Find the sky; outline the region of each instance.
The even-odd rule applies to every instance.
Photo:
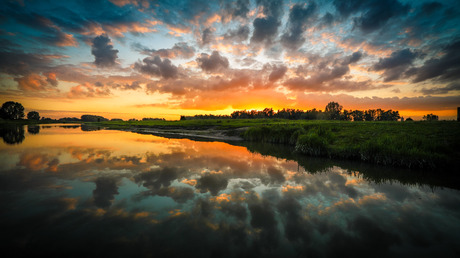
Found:
[[[460,10],[457,0],[428,1],[379,0],[282,1],[278,0],[196,1],[165,0],[161,1],[133,0],[88,1],[84,0],[53,1],[5,0],[0,11],[0,102],[13,101],[22,103],[27,112],[34,110],[47,118],[79,117],[83,114],[103,115],[108,118],[137,118],[150,117],[177,119],[182,115],[209,114],[230,114],[233,110],[273,108],[322,109],[331,101],[337,102],[346,109],[386,109],[399,110],[402,116],[418,119],[429,113],[437,114],[442,119],[455,119],[460,102]]]

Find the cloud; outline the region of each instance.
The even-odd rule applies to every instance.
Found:
[[[299,48],[305,41],[304,33],[308,27],[308,22],[311,22],[312,15],[313,15],[317,7],[315,2],[310,2],[308,6],[304,4],[296,4],[291,8],[289,16],[288,25],[288,31],[283,34],[281,39],[281,43],[287,48],[295,50]]]
[[[111,67],[115,65],[116,65],[116,60],[118,57],[117,52],[118,54],[118,50],[114,49],[110,39],[107,35],[103,34],[102,35],[95,37],[92,41],[91,52],[93,56],[94,54],[95,60],[94,62],[97,67]]]
[[[377,30],[387,24],[390,19],[404,16],[410,11],[410,5],[403,5],[397,0],[374,0],[368,1],[364,0],[350,1],[346,1],[334,0],[333,4],[343,20],[353,14],[360,13],[360,16],[353,18],[354,25],[360,29],[363,33],[369,33]]]
[[[201,43],[203,46],[208,44],[212,42],[214,38],[213,31],[213,29],[211,28],[205,28],[207,29],[203,30],[201,39]]]
[[[356,52],[355,52],[350,56],[347,57],[343,63],[348,65],[349,64],[355,63],[359,61],[363,56],[362,52],[358,51]]]
[[[454,83],[449,83],[449,84],[443,87],[425,88],[423,88],[419,91],[421,92],[425,95],[440,94],[446,94],[453,91],[460,91],[460,82],[452,82]]]
[[[57,81],[52,77],[48,77],[39,75],[39,74],[32,73],[25,76],[18,78],[13,79],[18,83],[19,90],[20,89],[26,91],[38,91],[55,90],[54,86],[58,85],[57,84]]]
[[[223,56],[220,55],[218,51],[213,51],[211,55],[205,54],[207,53],[202,53],[196,60],[203,71],[210,72],[220,71],[229,67],[229,62],[227,58]]]
[[[274,66],[272,71],[269,76],[269,81],[273,82],[276,81],[280,79],[284,76],[287,71],[287,67],[283,65],[279,65],[281,66]]]
[[[430,79],[437,79],[441,81],[452,81],[460,79],[460,40],[457,40],[449,44],[443,48],[443,55],[438,58],[433,58],[426,60],[422,66],[413,69],[408,71],[408,76],[414,76],[413,82],[421,82]]]
[[[409,49],[405,49],[393,52],[390,57],[386,58],[381,58],[372,68],[372,70],[377,71],[384,71],[383,75],[385,83],[386,82],[394,80],[404,77],[404,72],[407,71],[414,61],[419,55],[419,52],[414,52]]]
[[[33,72],[40,72],[48,70],[52,64],[54,59],[53,56],[28,53],[19,52],[6,52],[0,51],[0,72],[1,72],[13,75],[26,75]]]
[[[77,98],[98,97],[106,97],[112,94],[108,88],[104,88],[98,87],[89,83],[84,83],[79,85],[78,85],[71,88],[67,95],[68,98]]]
[[[240,18],[244,20],[247,18],[247,15],[250,10],[250,0],[238,0],[236,1],[228,1],[223,4],[223,14],[222,18],[225,23],[234,19]]]
[[[136,62],[134,65],[134,69],[142,73],[154,76],[162,77],[166,79],[172,78],[176,78],[178,75],[178,68],[172,64],[171,60],[167,59],[167,58],[162,60],[158,55],[154,57],[148,57],[143,59],[142,62]]]
[[[257,18],[253,21],[253,25],[254,29],[253,34],[251,38],[251,43],[261,43],[265,42],[266,45],[271,45],[276,37],[278,32],[278,28],[281,24],[280,19],[284,9],[283,6],[283,1],[279,0],[272,0],[274,1],[266,0],[258,0],[256,2],[258,6],[262,7],[263,13],[265,17],[261,17]]]
[[[141,51],[141,53],[153,56],[159,56],[162,58],[167,58],[171,59],[180,58],[186,59],[191,58],[195,55],[195,48],[191,46],[190,46],[185,42],[178,42],[180,43],[175,43],[173,47],[168,49],[160,49],[156,50],[152,49],[149,49],[139,44],[135,45],[134,47],[139,50]]]
[[[224,39],[228,40],[232,40],[238,42],[244,41],[248,39],[249,37],[250,30],[248,26],[246,25],[242,25],[235,30],[230,30],[224,35]]]
[[[268,43],[266,44],[271,44],[273,40],[276,36],[278,31],[278,27],[280,23],[276,18],[272,17],[267,17],[269,18],[256,18],[253,23],[254,29],[253,36],[252,34],[251,42],[259,43],[264,42]]]

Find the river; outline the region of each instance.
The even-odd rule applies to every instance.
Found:
[[[458,182],[448,177],[429,173],[324,159],[316,159],[297,155],[285,146],[248,143],[228,143],[173,139],[116,130],[94,130],[76,125],[40,125],[33,126],[1,128],[0,153],[0,219],[2,252],[14,257],[24,256],[131,257],[333,257],[339,256],[394,257],[455,257],[460,255],[460,194]]]

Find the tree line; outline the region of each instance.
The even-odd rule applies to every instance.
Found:
[[[276,111],[271,108],[266,108],[262,110],[241,110],[232,112],[231,115],[205,115],[185,116],[181,116],[181,120],[202,119],[246,119],[269,118],[276,118],[296,120],[332,120],[355,121],[396,121],[402,118],[401,117],[398,111],[378,109],[358,110],[345,110],[341,105],[336,102],[329,102],[326,106],[324,111],[315,109],[308,110],[292,109],[286,108]],[[436,115],[430,114],[425,117],[431,117]],[[424,117],[425,120],[436,120],[434,119],[427,119]],[[409,118],[408,120],[413,120]]]
[[[358,110],[350,110],[344,109],[338,102],[329,102],[326,106],[324,111],[315,109],[305,110],[284,108],[276,111],[271,108],[266,108],[262,110],[241,110],[232,112],[230,115],[207,115],[181,116],[179,120],[206,119],[246,119],[269,118],[276,118],[296,120],[332,120],[355,121],[396,121],[402,118],[398,111],[378,109]],[[31,111],[27,113],[27,119],[37,121],[49,121],[70,122],[74,121],[91,122],[97,122],[108,121],[110,120],[102,116],[92,115],[82,115],[81,118],[73,117],[66,117],[56,120],[49,118],[41,117],[37,111]],[[0,118],[8,120],[16,120],[25,119],[24,108],[19,102],[8,101],[4,103],[0,109]],[[430,121],[435,121],[439,120],[439,116],[432,114],[428,114],[423,117],[423,120]],[[143,118],[142,121],[165,120],[164,118]],[[109,121],[124,121],[119,118],[114,118]],[[130,119],[127,121],[139,121],[136,119]],[[405,121],[410,121],[413,119],[409,118]]]

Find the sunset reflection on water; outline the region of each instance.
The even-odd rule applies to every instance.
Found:
[[[456,244],[460,236],[460,194],[458,190],[409,185],[394,181],[390,183],[376,183],[365,179],[360,171],[354,171],[333,165],[321,171],[310,171],[296,161],[248,151],[246,147],[219,142],[210,142],[165,138],[128,132],[104,130],[82,131],[80,127],[42,126],[37,134],[25,130],[25,139],[18,144],[0,143],[0,183],[2,242],[20,255],[35,254],[117,255],[142,256],[272,256],[336,256],[344,252],[352,252],[357,255],[370,255],[383,256],[416,254],[449,256],[460,251]]]

